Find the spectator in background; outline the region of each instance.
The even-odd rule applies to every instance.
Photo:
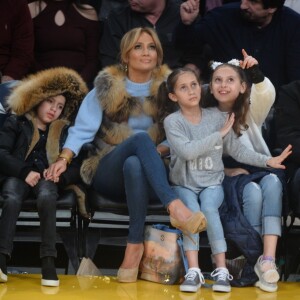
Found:
[[[81,5],[75,0],[63,0],[59,1],[55,0],[40,0],[29,3],[29,6],[34,26],[35,47],[34,50],[34,63],[33,70],[34,72],[48,68],[62,66],[74,69],[80,74],[91,88],[94,79],[99,69],[98,52],[100,33],[100,28],[96,10],[88,5]]]
[[[300,13],[300,1],[298,0],[285,0],[285,6],[289,7],[296,11],[296,12]]]
[[[179,0],[145,0],[141,1],[133,0],[129,0],[129,6],[120,11],[111,11],[108,17],[105,21],[103,31],[103,35],[100,42],[100,60],[103,67],[113,64],[118,63],[119,59],[120,45],[120,41],[124,34],[131,29],[137,27],[151,27],[155,29],[161,41],[164,53],[164,61],[171,69],[183,65],[183,51],[174,48],[172,37],[174,31],[180,17],[180,4],[183,2]]]
[[[211,56],[214,60],[223,61],[228,61],[234,57],[242,59],[240,49],[244,48],[248,52],[252,53],[260,62],[260,67],[263,72],[272,82],[276,88],[293,80],[300,79],[300,31],[294,28],[300,28],[300,15],[289,8],[283,6],[285,0],[259,0],[255,1],[243,0],[239,3],[232,3],[218,7],[210,11],[202,18],[195,22],[199,12],[199,0],[188,0],[181,5],[181,14],[182,22],[179,26],[176,32],[176,42],[179,47],[184,45],[185,48],[192,48],[201,50],[204,44],[209,44],[212,52]]]
[[[16,79],[20,79],[28,73],[33,57],[33,47],[34,43],[32,22],[26,0],[0,0],[0,38],[0,83]]]
[[[277,145],[281,148],[288,144],[293,145],[293,151],[287,162],[287,177],[289,181],[289,186],[291,194],[290,201],[290,207],[296,216],[300,217],[300,133],[300,81],[299,79],[281,87],[278,94],[278,99],[275,107],[276,111],[275,117],[276,121]]]
[[[113,11],[119,10],[123,8],[128,5],[128,1],[126,0],[89,0],[88,2],[96,9],[98,13],[99,19],[101,21],[105,20],[108,16],[110,12],[110,11],[115,10]]]

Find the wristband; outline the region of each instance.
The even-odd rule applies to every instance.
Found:
[[[264,79],[264,75],[261,70],[260,70],[258,65],[253,65],[253,66],[247,69],[245,69],[245,71],[248,77],[251,81],[252,83],[256,84],[262,82]]]
[[[62,160],[66,161],[68,165],[71,163],[72,160],[73,159],[63,154],[60,154],[57,159],[58,160]]]

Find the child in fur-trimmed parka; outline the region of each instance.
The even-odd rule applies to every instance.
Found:
[[[80,104],[87,91],[86,85],[80,76],[73,70],[61,67],[45,70],[33,75],[19,82],[7,100],[10,108],[14,114],[7,119],[0,131],[0,179],[1,193],[4,200],[0,222],[0,282],[7,282],[7,260],[11,255],[16,224],[23,202],[30,194],[36,198],[38,212],[40,219],[41,235],[40,256],[42,260],[42,279],[41,284],[45,286],[58,286],[59,282],[56,272],[54,260],[57,254],[55,246],[56,240],[56,204],[59,190],[71,184],[80,183],[79,162],[73,161],[66,172],[59,177],[52,180],[45,180],[44,176],[49,164],[61,159],[65,160],[66,158],[58,156],[66,138],[68,126],[74,119]]]

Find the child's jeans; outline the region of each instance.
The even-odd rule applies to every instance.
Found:
[[[282,186],[281,182],[275,174],[270,174],[265,176],[261,179],[259,183],[251,182],[246,185],[243,191],[243,209],[245,217],[254,228],[260,235],[274,235],[281,236],[281,225],[282,203]]]
[[[37,208],[40,220],[41,241],[40,252],[40,257],[51,256],[55,258],[57,254],[55,246],[56,242],[56,202],[58,198],[57,186],[54,182],[41,179],[35,187],[31,187],[23,180],[13,177],[7,178],[2,187],[2,194],[4,201],[0,222],[0,253],[10,256],[13,248],[13,240],[15,233],[17,220],[22,207],[22,203],[28,196],[31,190],[37,199]]]
[[[173,186],[174,190],[177,194],[179,199],[181,199],[189,209],[195,212],[201,210],[204,214],[207,220],[207,234],[210,245],[211,246],[212,254],[222,253],[227,251],[227,247],[224,236],[223,228],[221,222],[218,208],[219,209],[224,199],[224,193],[223,189],[221,185],[216,185],[205,188],[198,193],[186,188],[179,186]],[[184,235],[184,251],[193,250],[199,250],[199,234],[191,234],[190,237]]]

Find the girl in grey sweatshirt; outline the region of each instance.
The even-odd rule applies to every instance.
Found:
[[[171,153],[170,170],[170,180],[173,184],[176,191],[191,210],[196,211],[201,209],[207,220],[207,234],[217,268],[213,271],[212,276],[215,280],[213,291],[227,292],[231,290],[229,282],[232,278],[226,267],[225,260],[225,254],[227,248],[219,215],[218,209],[222,203],[224,196],[223,190],[221,185],[224,177],[224,168],[222,160],[223,151],[241,162],[261,167],[285,168],[281,163],[291,152],[289,146],[279,157],[273,157],[257,153],[249,149],[240,143],[232,128],[235,118],[234,114],[229,114],[225,122],[218,108],[201,109],[199,105],[201,97],[201,89],[199,80],[193,71],[189,69],[176,69],[168,78],[167,82],[160,87],[160,98],[163,103],[167,98],[178,105],[179,109],[165,118],[164,126]],[[204,281],[198,264],[199,235],[194,235],[188,238],[184,235],[184,246],[189,264],[189,270],[185,277],[185,281],[180,286],[180,291],[196,292]],[[242,96],[248,97],[246,81],[241,79],[237,74],[224,83],[228,87],[228,91],[232,98]]]

